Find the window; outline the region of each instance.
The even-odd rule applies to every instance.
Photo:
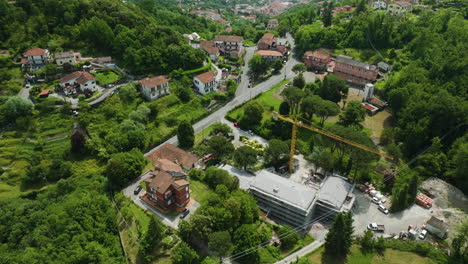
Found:
[[[185,189],[187,192],[189,188],[187,185]]]
[[[187,192],[186,196],[187,200],[189,198],[189,194]]]
[[[168,205],[172,204],[172,200],[169,200],[168,203]]]
[[[155,87],[151,88],[151,95],[154,96],[155,94],[155,88],[153,88]]]
[[[88,86],[87,82],[85,85],[86,86]]]

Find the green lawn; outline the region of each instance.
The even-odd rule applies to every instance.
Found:
[[[205,204],[207,200],[209,194],[212,192],[207,185],[199,181],[191,179],[190,182],[191,197],[195,200],[201,204]]]
[[[263,93],[259,96],[251,100],[260,103],[263,107],[265,111],[263,117],[262,122],[266,120],[271,118],[273,111],[278,111],[280,105],[282,101],[279,97],[279,89],[283,86],[289,82],[289,79],[285,79],[280,82],[267,91]],[[229,116],[234,119],[239,120],[243,113],[243,106],[228,113],[228,117]]]
[[[115,72],[111,70],[103,70],[95,73],[94,75],[99,85],[105,85],[118,81],[120,78],[121,80],[121,75],[120,75]]]
[[[422,257],[414,253],[401,251],[390,249],[386,249],[384,254],[381,256],[375,253],[363,254],[357,245],[354,245],[348,258],[347,264],[410,264],[431,264],[435,263],[430,259],[425,257]],[[322,264],[321,257],[324,250],[323,246],[317,250],[307,255],[312,264]]]

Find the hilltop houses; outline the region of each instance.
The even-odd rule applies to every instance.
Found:
[[[235,58],[240,58],[242,55],[244,50],[243,49],[242,43],[243,41],[243,37],[239,36],[229,35],[216,35],[214,40],[216,47],[218,47],[221,55],[225,56],[229,56]]]
[[[77,88],[84,92],[87,90],[94,93],[97,89],[96,80],[94,76],[87,72],[77,71],[65,76],[59,80],[59,84],[63,89],[65,94],[68,95],[75,93]]]
[[[58,66],[62,66],[65,64],[75,64],[81,60],[81,54],[78,52],[70,51],[66,51],[68,52],[59,52],[54,54],[55,62]]]
[[[340,55],[334,59],[335,63],[334,70],[335,75],[342,79],[355,84],[364,85],[367,83],[376,81],[378,74],[377,68],[376,66],[353,60],[350,56]]]
[[[200,43],[200,47],[205,53],[212,61],[216,61],[220,55],[220,51],[218,47],[216,45],[214,41],[201,41]]]
[[[27,50],[23,55],[23,59],[22,57],[21,62],[23,68],[31,68],[32,70],[36,70],[40,68],[46,64],[49,63],[50,59],[50,54],[48,50],[47,49],[37,48]]]
[[[170,93],[169,88],[169,80],[165,77],[161,75],[162,76],[158,76],[150,78],[146,78],[139,81],[139,84],[140,90],[143,96],[146,100],[151,101],[168,94]]]
[[[267,23],[266,31],[267,30],[272,30],[276,28],[277,26],[278,28],[279,23],[277,19],[270,19]]]
[[[322,70],[326,70],[328,65],[332,61],[332,57],[328,54],[322,51],[318,50],[314,51],[309,51],[305,52],[304,57],[304,63],[309,69]]]
[[[206,72],[193,77],[193,82],[195,86],[200,94],[205,94],[213,91],[217,89],[216,74],[215,72]]]

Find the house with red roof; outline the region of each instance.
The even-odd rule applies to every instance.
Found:
[[[309,69],[313,69],[326,70],[328,64],[331,62],[332,58],[330,55],[324,52],[319,50],[314,50],[316,51],[308,51],[304,53],[304,58],[303,56],[304,63]]]
[[[214,72],[205,72],[194,77],[193,80],[194,85],[196,86],[199,93],[204,94],[208,93],[217,89],[216,75],[218,75]]]
[[[274,50],[259,50],[254,54],[259,55],[262,57],[262,58],[270,63],[272,63],[279,59],[280,60],[284,59],[283,58],[283,54],[281,52]]]
[[[151,101],[168,94],[170,93],[169,86],[169,79],[168,79],[162,75],[150,78],[145,78],[141,80],[138,81],[139,83],[140,90],[143,96],[146,100]]]
[[[37,48],[27,50],[23,55],[23,58],[21,59],[21,63],[23,67],[28,67],[33,69],[37,69],[48,63],[49,63],[50,58],[50,54],[48,50],[47,49]]]
[[[81,54],[78,52],[71,51],[67,51],[65,52],[58,52],[54,54],[55,61],[57,65],[62,66],[65,64],[75,64],[79,61],[81,60]]]
[[[216,35],[214,40],[216,47],[218,47],[221,54],[225,56],[229,56],[235,58],[239,58],[242,56],[243,50],[242,41],[243,43],[243,37],[239,36],[229,35]]]
[[[77,71],[65,76],[59,80],[60,86],[63,88],[66,95],[72,93],[72,90],[77,88],[84,92],[86,90],[93,92],[97,90],[96,80],[94,76],[87,72],[79,71]]]
[[[209,56],[212,61],[216,61],[218,58],[220,54],[220,50],[219,49],[216,45],[214,41],[200,41],[200,48],[204,51],[207,56]]]

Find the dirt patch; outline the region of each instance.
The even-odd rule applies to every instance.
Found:
[[[389,112],[385,111],[381,111],[376,114],[372,116],[367,115],[365,119],[361,124],[372,131],[372,133],[371,137],[374,139],[379,140],[381,135],[384,128],[392,127],[393,125],[393,118],[391,114]]]

